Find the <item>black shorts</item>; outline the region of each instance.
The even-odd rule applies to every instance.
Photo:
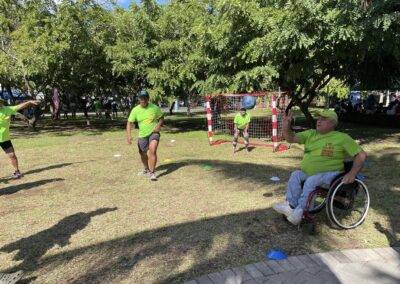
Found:
[[[12,142],[9,139],[8,141],[2,142],[0,142],[0,145],[4,152],[8,154],[9,153],[15,152],[14,151],[14,150]]]
[[[146,137],[142,137],[138,138],[138,145],[139,153],[146,153],[149,148],[150,143],[153,139],[154,140],[160,141],[160,133],[158,132],[153,132],[152,134]]]

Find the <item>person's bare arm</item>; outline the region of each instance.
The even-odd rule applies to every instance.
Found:
[[[286,115],[285,113],[283,120],[283,135],[286,141],[290,143],[300,143],[299,139],[298,138],[292,130],[291,127],[291,125],[293,117],[293,114],[290,110],[289,113]]]
[[[353,183],[358,173],[361,169],[362,168],[364,163],[367,156],[366,152],[362,150],[355,156],[355,157],[353,161],[353,165],[350,171],[343,177],[342,182],[345,184]]]
[[[164,120],[164,116],[162,116],[159,120],[157,125],[153,131],[154,132],[160,132],[161,128],[162,124],[163,126]]]
[[[16,105],[17,109],[17,111],[19,111],[31,105],[36,105],[40,104],[40,101],[36,100],[29,100],[31,101],[27,101],[23,103]]]
[[[126,127],[127,134],[127,138],[128,144],[132,144],[132,139],[133,141],[131,133],[131,124],[128,120]]]

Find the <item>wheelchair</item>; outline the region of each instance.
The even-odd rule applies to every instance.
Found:
[[[316,214],[323,210],[325,208],[330,223],[340,229],[344,229],[346,230],[355,228],[363,223],[368,213],[370,205],[370,197],[368,189],[364,182],[362,181],[363,177],[359,174],[352,184],[343,184],[342,181],[343,176],[351,169],[352,162],[345,162],[345,171],[334,178],[330,185],[323,185],[319,186],[309,195],[306,207],[304,211],[303,219],[308,225],[308,231],[312,236],[316,231]]]

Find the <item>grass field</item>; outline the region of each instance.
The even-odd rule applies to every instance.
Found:
[[[341,128],[358,140],[369,155],[369,165],[363,170],[371,195],[371,210],[364,224],[354,230],[340,231],[329,227],[323,211],[320,217],[317,236],[309,236],[305,227],[298,229],[286,223],[271,209],[271,205],[283,199],[289,173],[298,167],[302,156],[302,147],[293,144],[289,151],[275,153],[268,147],[257,147],[247,155],[243,150],[232,156],[229,143],[211,147],[207,144],[207,133],[203,129],[204,116],[175,116],[167,119],[167,125],[162,133],[159,151],[158,182],[152,182],[136,175],[142,168],[135,145],[127,145],[123,121],[95,121],[89,129],[83,121],[39,124],[39,131],[33,132],[21,127],[13,128],[14,142],[25,178],[18,180],[10,180],[11,167],[4,156],[0,160],[0,271],[28,270],[23,283],[180,283],[207,273],[262,260],[270,249],[280,249],[291,255],[347,248],[379,247],[399,244],[400,232],[400,214],[398,208],[400,197],[399,173],[400,149],[400,131],[390,129],[358,128],[354,125],[345,125]],[[282,181],[275,183],[269,180],[273,176],[279,176]],[[211,170],[205,171],[204,166],[212,166]]]

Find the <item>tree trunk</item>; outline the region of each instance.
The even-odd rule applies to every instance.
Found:
[[[306,119],[309,123],[309,125],[313,128],[315,128],[316,124],[316,123],[310,112],[309,113],[308,105],[307,103],[301,102],[299,105],[300,109],[304,115]]]
[[[173,111],[176,101],[173,101],[169,110],[170,115],[173,115]]]
[[[187,116],[191,116],[191,112],[190,97],[191,97],[189,92],[187,99],[186,98],[187,110]]]
[[[28,122],[31,127],[35,129],[38,121],[43,113],[42,108],[41,110],[40,105],[36,106],[33,106],[34,109],[33,116]]]
[[[6,85],[5,87],[9,95],[10,99],[10,103],[11,105],[15,105],[15,101],[13,96],[12,94],[12,90],[10,85]]]

